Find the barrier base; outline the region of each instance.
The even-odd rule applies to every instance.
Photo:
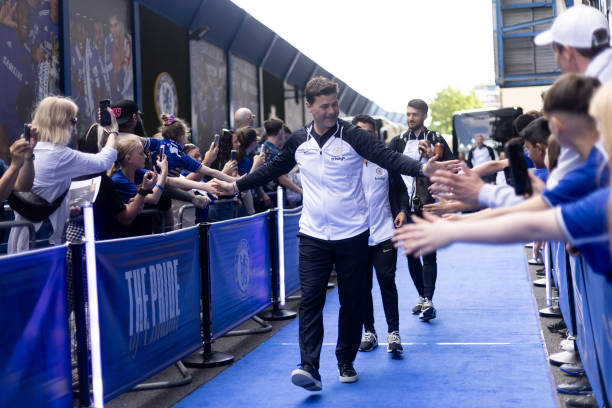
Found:
[[[203,350],[194,355],[190,356],[182,360],[183,364],[188,367],[199,368],[207,368],[218,367],[231,364],[234,360],[234,356],[230,354],[221,352],[212,351],[207,353]]]
[[[192,383],[192,377],[187,370],[181,361],[176,362],[176,366],[180,372],[182,379],[175,381],[167,381],[148,383],[143,383],[136,386],[129,391],[133,391],[131,392],[138,391],[153,390],[157,389],[170,388],[182,386]]]
[[[336,287],[336,284],[332,282],[328,282],[327,287],[328,291],[330,289],[332,289]]]
[[[255,334],[260,334],[270,332],[273,326],[267,323],[258,316],[252,316],[252,320],[259,324],[261,326],[260,328],[240,330],[234,330],[229,332],[224,335],[226,337],[235,336],[239,336]]]
[[[549,359],[550,363],[554,365],[559,366],[563,364],[573,364],[580,363],[580,359],[577,353],[573,352],[564,351],[549,355]]]
[[[262,319],[270,321],[286,320],[296,318],[297,312],[278,308],[280,309],[273,309],[269,311],[265,311],[257,315]]]
[[[558,317],[562,317],[560,308],[557,306],[550,306],[539,310],[539,315],[542,317],[554,318]]]
[[[533,258],[529,260],[528,259],[528,264],[533,265],[544,265],[544,262],[543,262],[539,260],[535,260],[537,259]]]

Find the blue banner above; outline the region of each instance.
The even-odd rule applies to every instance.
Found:
[[[268,219],[269,211],[252,216],[211,224],[209,231],[209,257],[211,277],[212,316],[213,338],[218,338],[271,304],[270,250],[269,243],[269,223]]]
[[[29,252],[18,255],[0,258],[0,363],[0,407],[49,407],[56,408],[73,406],[68,319],[65,274],[66,245],[49,249]]]
[[[199,247],[198,226],[166,234],[101,242],[96,245],[102,357],[102,371],[105,400],[110,399],[129,389],[201,347]]]

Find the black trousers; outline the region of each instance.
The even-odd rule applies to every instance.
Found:
[[[368,261],[368,244],[369,230],[359,235],[345,240],[327,241],[301,235],[299,246],[299,269],[302,299],[299,309],[299,340],[302,364],[309,364],[318,369],[324,331],[322,313],[325,301],[328,280],[334,263],[336,268],[340,306],[338,322],[338,336],[336,348],[336,355],[338,362],[349,363],[354,361],[360,344],[362,324],[364,287]]]
[[[372,294],[373,280],[373,269],[375,269],[377,278],[380,288],[383,305],[389,333],[393,331],[399,331],[398,293],[395,282],[395,277],[397,258],[397,252],[390,239],[375,246],[369,246],[368,269],[366,280],[366,292],[364,298],[364,330],[375,332]]]
[[[407,255],[408,264],[408,268],[412,279],[419,296],[429,298],[427,299],[432,300],[434,295],[437,276],[437,260],[436,253],[435,251],[427,255],[417,258],[412,257],[412,255]],[[412,222],[409,215],[408,219],[408,223]]]

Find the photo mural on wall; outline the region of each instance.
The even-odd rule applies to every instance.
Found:
[[[97,111],[99,100],[110,99],[113,104],[123,99],[134,99],[133,68],[133,57],[131,4],[124,0],[109,0],[102,2],[95,0],[71,0],[70,5],[70,29],[71,77],[72,99],[79,105],[78,131],[81,135],[97,118]]]
[[[36,104],[46,96],[60,93],[59,32],[59,0],[0,0],[0,80],[1,88],[0,115],[0,160],[9,161],[9,145],[19,137],[22,132],[24,123],[29,123]]]
[[[232,109],[232,115],[238,109],[242,107],[248,108],[256,115],[255,122],[256,125],[260,123],[259,112],[258,75],[256,66],[238,57],[232,56],[232,99],[231,103]]]
[[[229,127],[227,121],[227,93],[226,89],[227,77],[227,67],[225,53],[222,49],[202,40],[190,40],[191,67],[192,133],[196,142],[201,149],[207,150],[215,133],[220,133],[221,129]]]

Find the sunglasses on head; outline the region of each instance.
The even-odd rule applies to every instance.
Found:
[[[76,119],[78,118],[74,117],[70,119],[70,123],[74,125],[76,125],[78,120]]]

